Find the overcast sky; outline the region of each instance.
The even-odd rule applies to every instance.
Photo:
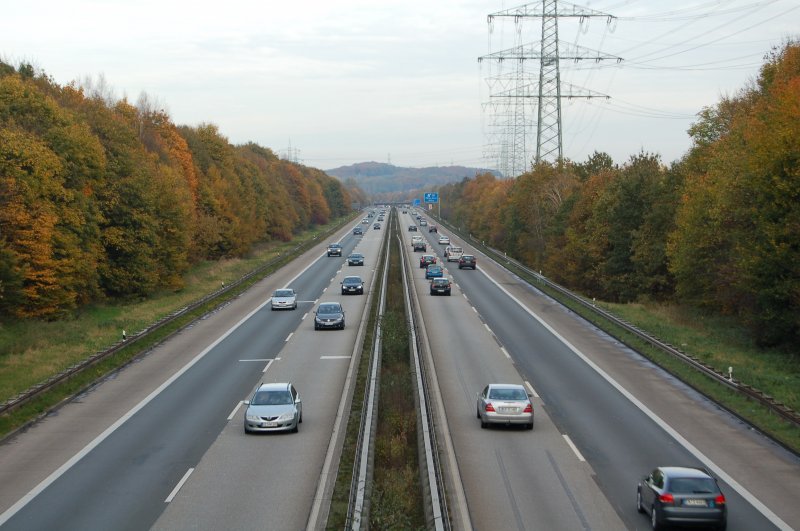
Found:
[[[324,169],[370,160],[414,167],[457,164],[492,168],[493,161],[485,158],[488,119],[481,104],[490,98],[486,77],[497,74],[499,65],[477,58],[515,45],[514,24],[508,19],[496,19],[491,33],[486,15],[525,3],[495,0],[225,0],[0,0],[0,58],[15,65],[24,60],[47,72],[58,84],[102,75],[118,97],[126,97],[134,104],[142,92],[165,107],[176,124],[214,123],[233,144],[253,141],[284,156],[291,145],[301,163]],[[691,145],[686,131],[699,111],[734,93],[756,77],[765,53],[800,32],[799,0],[594,0],[575,4],[618,17],[609,25],[605,19],[559,19],[559,40],[624,58],[623,62],[561,61],[562,83],[610,96],[610,100],[563,100],[563,133],[564,156],[580,162],[595,151],[605,151],[619,164],[642,150],[659,154],[666,163],[680,158]],[[538,20],[522,28],[522,41],[539,40]],[[566,11],[567,2],[559,2],[560,13]]]

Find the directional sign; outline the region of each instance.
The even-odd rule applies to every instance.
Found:
[[[424,194],[424,202],[427,203],[438,203],[439,200],[437,192],[430,192]]]
[[[415,198],[414,200],[413,198],[413,206],[418,207],[421,205],[421,201],[419,198]]]

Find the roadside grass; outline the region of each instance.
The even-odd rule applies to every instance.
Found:
[[[0,402],[10,399],[87,358],[120,342],[123,329],[129,338],[166,316],[240,278],[278,256],[284,255],[272,268],[229,293],[140,341],[131,341],[129,346],[28,404],[0,417],[0,437],[23,425],[125,363],[178,329],[239,293],[293,258],[295,248],[314,244],[323,235],[338,228],[350,219],[333,220],[329,225],[299,234],[291,242],[274,242],[257,247],[247,258],[205,262],[197,265],[186,275],[184,288],[178,291],[158,293],[146,300],[132,300],[116,303],[96,304],[76,312],[70,318],[58,321],[20,321],[0,323]]]

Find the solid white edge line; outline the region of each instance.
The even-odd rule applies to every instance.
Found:
[[[243,405],[243,401],[239,401],[233,410],[227,418],[227,422],[228,421],[232,420],[238,411],[241,406]]]
[[[663,429],[689,452],[702,462],[718,476],[735,490],[769,520],[780,529],[786,531],[792,531],[792,528],[772,511],[763,503],[713,461],[640,401],[572,344],[489,275],[484,271],[485,276],[511,299],[586,363],[618,391]]]
[[[264,302],[248,314],[191,360],[135,406],[105,430],[78,452],[3,513],[0,517],[0,527],[20,510],[113,433],[117,429],[143,408],[205,356],[209,352],[236,330],[240,326],[263,308],[268,302]]]
[[[585,459],[567,434],[561,434],[580,462],[585,462]]]
[[[285,342],[288,342],[291,338],[293,336],[294,332],[291,332],[287,337],[285,340]]]
[[[170,494],[165,500],[165,503],[170,503],[174,498],[193,472],[195,468],[189,468],[183,477],[178,483]]]
[[[320,357],[320,360],[331,360],[346,359],[350,359],[351,357],[352,356],[344,355],[333,355],[327,356],[329,355],[324,355]]]
[[[540,397],[530,383],[531,382],[525,381],[525,384],[533,396],[534,397],[538,399],[540,398]]]

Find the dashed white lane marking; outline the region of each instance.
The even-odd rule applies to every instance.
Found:
[[[328,288],[326,287],[325,287],[322,292],[324,293],[326,292]],[[333,280],[334,279],[330,280],[333,281]]]
[[[538,399],[540,397],[530,383],[531,382],[525,381],[525,384],[533,396]]]
[[[262,372],[262,373],[266,373],[268,369],[269,369],[271,365],[275,360],[269,360]]]
[[[477,315],[478,313],[477,309],[473,306],[472,305],[472,309]]]
[[[492,330],[491,329],[488,325],[489,324],[484,323],[484,325],[487,330],[490,334],[492,334]]]
[[[193,472],[195,468],[189,468],[185,474],[173,490],[165,500],[165,503],[170,503],[178,493],[181,488],[188,479]]]
[[[236,414],[243,403],[243,401],[239,401],[231,413],[227,418],[228,421],[232,420]]]
[[[240,362],[264,362],[271,361],[271,358],[265,358],[263,359],[243,359],[237,360]]]
[[[291,332],[287,337],[285,340],[285,342],[288,342],[291,338],[292,337],[294,332]]]
[[[307,312],[302,316],[301,321],[304,320],[306,320],[304,319],[308,316],[308,312]]]
[[[320,358],[321,360],[342,359],[349,359],[352,357],[350,356],[343,355],[341,356],[321,356]]]
[[[503,347],[501,346],[500,348],[504,355],[509,359],[511,359],[511,357],[507,350]]]
[[[571,440],[568,435],[564,434],[563,435],[563,436],[567,443],[580,461],[585,463],[585,459]]]

